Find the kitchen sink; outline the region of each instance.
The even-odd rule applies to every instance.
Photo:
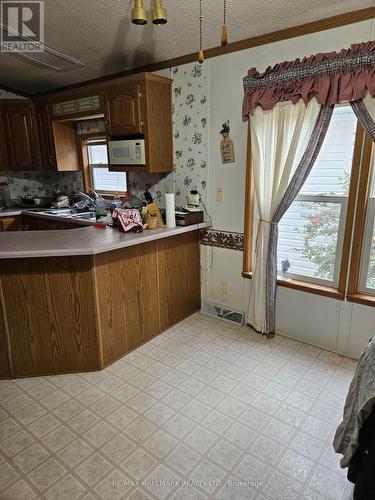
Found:
[[[74,212],[72,209],[68,208],[64,209],[56,209],[46,210],[42,212],[48,215],[59,216],[63,217],[74,214]]]
[[[70,208],[66,208],[62,209],[48,209],[38,213],[48,215],[55,217],[70,218],[78,219],[91,220],[96,218],[96,215],[94,211],[88,212],[82,212],[80,213]]]
[[[83,212],[85,213],[80,213],[74,214],[75,217],[87,220],[94,219],[96,218],[96,216],[95,212]]]

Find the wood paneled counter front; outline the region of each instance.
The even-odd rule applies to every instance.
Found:
[[[111,229],[80,228],[67,231],[12,232],[0,234],[0,377],[19,377],[84,371],[101,369],[200,308],[200,262],[199,229],[209,226],[204,223],[198,225],[149,231],[139,234],[123,234]]]

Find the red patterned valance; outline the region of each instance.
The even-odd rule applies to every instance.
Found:
[[[327,106],[342,102],[362,99],[368,92],[371,96],[375,97],[375,41],[370,41],[366,43],[354,44],[348,49],[343,49],[339,52],[321,53],[293,61],[284,62],[273,67],[268,67],[264,73],[259,73],[255,68],[251,68],[244,80],[243,116],[245,120],[259,106],[264,110],[271,110],[278,102],[289,101],[295,103],[301,99],[306,103],[315,97],[319,104]]]

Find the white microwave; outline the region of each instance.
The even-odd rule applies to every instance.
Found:
[[[114,140],[109,142],[108,145],[109,161],[110,165],[145,165],[146,162],[145,157],[145,141],[142,139],[132,139],[130,140]]]

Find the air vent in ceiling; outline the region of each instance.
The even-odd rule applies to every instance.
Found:
[[[23,52],[13,51],[12,54],[23,57],[35,63],[49,68],[58,72],[65,72],[85,65],[75,59],[65,55],[53,48],[45,44],[41,44],[44,50],[43,52]],[[5,24],[0,23],[0,29],[4,31],[16,33],[13,29],[4,25]],[[27,36],[22,38],[26,42],[28,41]]]

